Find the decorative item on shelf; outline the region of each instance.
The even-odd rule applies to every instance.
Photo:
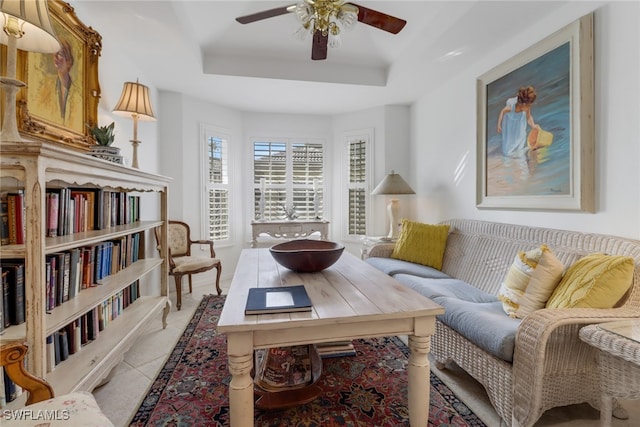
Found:
[[[149,91],[148,87],[137,82],[125,82],[121,96],[113,112],[122,115],[131,115],[134,123],[133,130],[133,138],[131,141],[133,148],[133,152],[132,167],[139,168],[137,151],[138,145],[142,142],[137,139],[137,134],[138,120],[149,121],[155,121],[156,119],[153,112],[150,100]]]
[[[123,164],[123,159],[120,155],[120,148],[111,146],[115,138],[114,130],[115,122],[113,122],[107,126],[95,126],[91,127],[87,125],[91,134],[98,144],[91,146],[91,154],[92,156],[120,164]]]
[[[290,205],[282,204],[282,209],[284,213],[284,218],[288,220],[294,220],[298,218],[298,215],[295,209],[295,205]]]
[[[373,195],[392,195],[415,194],[414,190],[409,186],[403,178],[392,170],[378,185],[371,193]],[[399,208],[399,201],[395,198],[391,198],[387,206],[387,210],[390,222],[390,228],[387,237],[390,240],[397,239],[398,235],[398,228],[399,220],[398,216]]]
[[[0,43],[7,45],[6,76],[0,78],[0,84],[5,90],[5,100],[2,130],[0,132],[0,141],[11,141],[18,142],[23,141],[18,131],[16,117],[16,95],[19,89],[27,85],[23,82],[16,79],[17,57],[17,49],[25,51],[47,53],[55,53],[61,48],[51,24],[46,0],[14,0],[10,1],[0,1],[0,22],[4,28],[0,33]]]

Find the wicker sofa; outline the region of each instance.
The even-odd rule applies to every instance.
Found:
[[[445,324],[440,315],[436,325],[436,331],[432,339],[431,351],[439,368],[449,361],[453,361],[481,383],[485,388],[493,405],[505,425],[531,427],[548,408],[586,402],[597,408],[600,404],[595,350],[579,339],[579,331],[584,325],[623,319],[640,317],[640,241],[610,236],[472,220],[456,220],[442,222],[451,225],[441,270],[450,277],[464,281],[489,294],[497,295],[502,282],[517,252],[534,248],[542,244],[549,246],[564,265],[568,266],[584,255],[595,252],[633,257],[635,266],[631,288],[615,308],[609,309],[539,309],[518,322],[513,349],[512,363],[488,353]],[[394,244],[379,244],[368,250],[368,261],[377,266],[374,259],[390,257]],[[387,273],[406,279],[411,266]],[[625,411],[619,407],[614,416],[625,417]]]

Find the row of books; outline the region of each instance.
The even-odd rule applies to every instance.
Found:
[[[0,272],[2,279],[2,289],[0,293],[0,334],[4,332],[4,329],[12,325],[18,325],[25,322],[25,291],[24,274],[25,264],[23,260],[18,260],[2,259],[0,262]]]
[[[0,244],[4,245],[15,244],[25,244],[25,228],[24,192],[20,190],[15,192],[0,192]]]
[[[120,238],[62,252],[46,255],[46,309],[50,310],[63,303],[75,297],[81,290],[100,285],[100,280],[110,275],[120,271],[138,260],[140,251],[140,233],[135,233]]]
[[[120,192],[94,188],[47,188],[46,193],[46,229],[47,237],[55,237],[93,230],[107,229],[114,226],[132,223],[140,219],[140,197],[126,192]]]
[[[140,197],[129,193],[90,188],[48,188],[46,192],[46,237],[53,237],[66,235],[93,230],[107,229],[117,225],[123,225],[139,221],[140,217]],[[0,245],[24,244],[26,231],[25,214],[25,198],[23,189],[12,192],[0,192]]]
[[[86,345],[97,339],[100,332],[107,328],[110,323],[121,315],[128,306],[139,298],[139,282],[137,281],[95,307],[85,314],[46,338],[47,372],[53,371],[57,365],[79,351]]]
[[[333,358],[351,356],[355,356],[356,352],[353,343],[349,340],[341,341],[322,343],[316,343],[316,349],[321,358]]]

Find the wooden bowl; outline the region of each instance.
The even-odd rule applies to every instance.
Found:
[[[317,272],[326,269],[335,263],[340,257],[345,247],[338,243],[327,241],[319,240],[299,239],[277,244],[271,247],[270,251],[275,260],[281,265],[292,270],[299,272]]]

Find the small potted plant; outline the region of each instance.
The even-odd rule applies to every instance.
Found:
[[[109,125],[105,126],[100,126],[96,125],[92,126],[88,125],[87,126],[91,135],[97,144],[91,147],[91,155],[95,157],[122,164],[122,156],[119,155],[120,151],[119,147],[113,147],[110,145],[114,142],[115,136],[114,130],[115,122],[113,122]]]
[[[110,146],[114,142],[115,136],[114,130],[115,122],[113,122],[107,126],[98,126],[96,125],[92,127],[87,126],[91,134],[96,141],[98,145],[103,146]]]

